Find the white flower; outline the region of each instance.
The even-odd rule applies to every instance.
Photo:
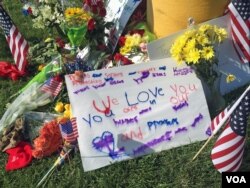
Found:
[[[39,16],[31,21],[33,21],[33,27],[39,29],[44,29],[45,27],[44,28],[44,23],[42,18],[43,17]]]

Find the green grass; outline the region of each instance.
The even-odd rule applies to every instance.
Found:
[[[113,187],[128,187],[135,188],[154,187],[158,188],[175,187],[197,187],[208,188],[221,186],[221,174],[215,170],[210,159],[210,154],[215,138],[205,149],[195,161],[191,162],[191,159],[205,142],[200,142],[181,147],[176,148],[127,161],[125,161],[94,171],[84,173],[79,152],[62,166],[61,169],[57,169],[48,181],[45,187],[91,187],[95,188],[100,187],[108,188]],[[5,172],[5,165],[7,161],[7,153],[0,153],[0,187],[34,187],[52,165],[57,157],[57,154],[51,157],[39,160],[33,160],[30,166],[20,170],[9,172]],[[31,29],[30,20],[21,15],[20,8],[21,5],[11,0],[5,0],[4,4],[6,8],[10,13],[14,21],[20,30],[28,40],[32,40],[43,37],[43,31],[39,31]],[[20,80],[15,82],[5,79],[0,78],[0,118],[6,109],[6,104],[10,102],[9,97],[20,89],[36,72],[29,71],[29,76]],[[4,37],[0,32],[0,60],[13,61]],[[244,159],[241,169],[243,171],[250,171],[250,159],[249,148],[246,148]],[[244,91],[243,87],[226,96],[227,102],[229,103],[234,100]],[[250,145],[249,137],[246,146]]]

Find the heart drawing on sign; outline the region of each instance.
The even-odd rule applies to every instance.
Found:
[[[99,151],[104,153],[108,153],[109,157],[111,157],[113,159],[118,158],[120,154],[120,153],[124,151],[124,148],[119,148],[119,150],[117,151],[114,150],[114,138],[112,133],[107,131],[104,131],[101,137],[97,137],[93,139],[92,144],[95,149]]]

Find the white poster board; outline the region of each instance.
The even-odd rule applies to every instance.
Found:
[[[105,21],[112,22],[114,23],[114,26],[110,29],[109,34],[109,36],[108,45],[111,50],[114,51],[118,42],[119,38],[121,35],[130,17],[141,2],[141,0],[109,0],[107,6],[107,14],[105,18]]]
[[[79,136],[78,141],[83,165],[85,172],[103,167],[119,161],[135,158],[135,157],[176,147],[194,142],[204,140],[209,136],[208,129],[210,122],[210,118],[205,98],[201,84],[190,67],[182,66],[177,66],[172,59],[168,58],[147,63],[126,66],[89,72],[86,72],[84,81],[79,82],[75,80],[73,75],[65,75],[66,82],[71,105],[72,106],[73,116],[77,118],[77,123]]]
[[[226,29],[228,33],[229,38],[224,41],[220,46],[219,53],[219,70],[224,73],[220,81],[220,91],[223,95],[241,86],[250,82],[250,69],[249,64],[243,64],[239,58],[233,46],[230,30],[230,22],[229,15],[225,15],[225,16],[214,19],[203,23],[207,23],[213,25],[217,25]],[[148,45],[148,51],[150,60],[162,59],[163,58],[171,57],[170,53],[170,49],[176,38],[187,30],[183,30],[168,36],[164,38],[154,41]],[[230,83],[231,84],[226,83],[226,74],[230,74],[234,74],[237,78],[234,82]]]

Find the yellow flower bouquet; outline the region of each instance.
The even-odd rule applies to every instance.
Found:
[[[67,35],[69,39],[72,46],[75,47],[79,46],[83,41],[86,33],[87,31],[87,26],[89,21],[92,17],[85,11],[81,8],[74,7],[72,8],[67,8],[64,13],[66,23],[67,31]]]
[[[219,96],[219,88],[215,87],[219,85],[214,83],[217,81],[221,74],[217,69],[218,63],[218,48],[221,43],[227,38],[227,33],[225,29],[212,25],[206,24],[199,27],[194,26],[188,30],[182,35],[177,38],[173,44],[170,50],[171,56],[176,60],[178,64],[185,62],[187,65],[192,67],[195,71],[198,77],[204,82],[201,82],[207,84],[211,96],[216,92]],[[208,99],[208,103],[212,103],[215,98],[216,97],[212,96]],[[222,108],[224,104],[224,100],[219,104],[221,102],[214,101]],[[214,110],[219,110],[218,108]]]

